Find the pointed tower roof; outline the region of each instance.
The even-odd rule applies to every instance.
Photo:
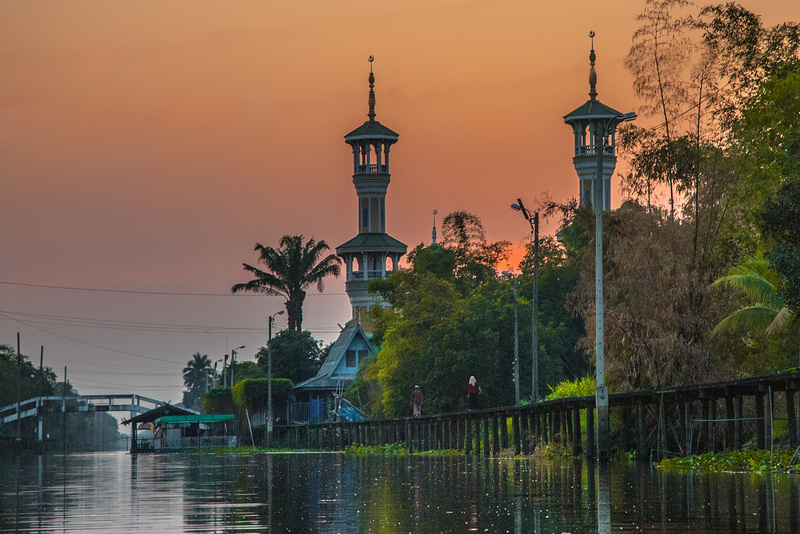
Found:
[[[370,88],[368,101],[369,105],[368,120],[363,124],[345,136],[346,141],[362,139],[372,139],[376,138],[383,139],[390,139],[396,141],[400,137],[397,133],[375,120],[375,97],[374,84],[375,80],[372,68],[372,63],[375,57],[369,56],[370,67],[369,84]]]
[[[623,116],[621,113],[603,104],[596,98],[597,94],[596,90],[597,76],[595,68],[596,55],[593,46],[593,38],[595,34],[592,30],[589,35],[592,40],[592,48],[589,55],[590,63],[590,73],[589,78],[590,90],[589,94],[590,98],[586,103],[564,116],[565,122],[584,119],[606,118],[618,116]]]

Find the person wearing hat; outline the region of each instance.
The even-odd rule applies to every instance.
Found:
[[[423,396],[421,391],[418,385],[415,385],[414,389],[411,396],[411,399],[414,417],[419,417],[421,414],[421,407],[423,403]]]

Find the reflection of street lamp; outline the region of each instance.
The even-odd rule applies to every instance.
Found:
[[[245,348],[245,346],[241,346],[234,349],[232,349],[231,354],[231,379],[230,383],[232,388],[234,385],[234,372],[235,368],[234,366],[235,362],[235,358],[238,350]]]
[[[539,242],[538,238],[539,222],[539,212],[531,213],[525,206],[519,197],[517,203],[511,204],[511,208],[517,211],[521,211],[523,215],[530,225],[532,238],[534,243],[534,263],[533,270],[534,274],[533,287],[532,316],[532,383],[531,402],[534,403],[538,402],[538,286]]]
[[[520,385],[519,362],[519,348],[518,325],[518,299],[517,295],[518,281],[517,277],[513,273],[506,271],[502,271],[503,274],[514,278],[513,279],[514,309],[514,373],[515,395],[515,404],[518,405],[520,401]]]
[[[267,347],[268,357],[268,418],[267,422],[268,446],[270,446],[271,442],[273,423],[272,398],[272,368],[271,347],[272,327],[274,320],[277,315],[281,315],[285,312],[281,310],[272,315],[269,316],[268,325],[268,343]]]

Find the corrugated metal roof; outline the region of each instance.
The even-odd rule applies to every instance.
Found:
[[[154,421],[158,423],[171,424],[211,423],[214,423],[227,421],[236,419],[234,414],[200,414],[198,415],[188,415],[166,416],[162,416]]]

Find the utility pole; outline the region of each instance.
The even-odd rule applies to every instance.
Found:
[[[532,323],[532,386],[531,403],[537,403],[539,398],[538,391],[538,326],[538,277],[539,255],[539,212],[533,213],[534,229],[534,273]]]
[[[603,280],[603,235],[602,231],[604,198],[604,177],[603,172],[604,134],[605,124],[598,120],[595,124],[595,132],[597,163],[594,192],[594,208],[596,216],[595,255],[596,309],[596,403],[598,438],[597,449],[600,460],[607,460],[610,450],[610,437],[608,396],[604,376],[604,335]]]
[[[534,273],[533,288],[532,311],[532,342],[531,403],[538,403],[538,276],[539,254],[539,241],[538,237],[539,229],[539,216],[538,212],[532,212],[525,207],[521,198],[517,198],[517,203],[511,204],[511,208],[521,212],[530,225],[534,249]]]
[[[272,357],[271,348],[272,326],[276,316],[284,314],[284,310],[280,310],[274,314],[270,315],[268,321],[268,342],[267,346],[268,360],[268,402],[267,425],[267,445],[271,447],[272,439],[273,421],[272,398]]]
[[[515,393],[515,405],[519,405],[520,399],[520,385],[519,362],[519,347],[518,324],[518,298],[517,294],[518,284],[518,280],[515,276],[513,283],[514,305],[514,371]]]
[[[17,442],[21,441],[21,390],[21,363],[20,340],[20,333],[17,331],[17,386],[16,427],[15,437]]]

